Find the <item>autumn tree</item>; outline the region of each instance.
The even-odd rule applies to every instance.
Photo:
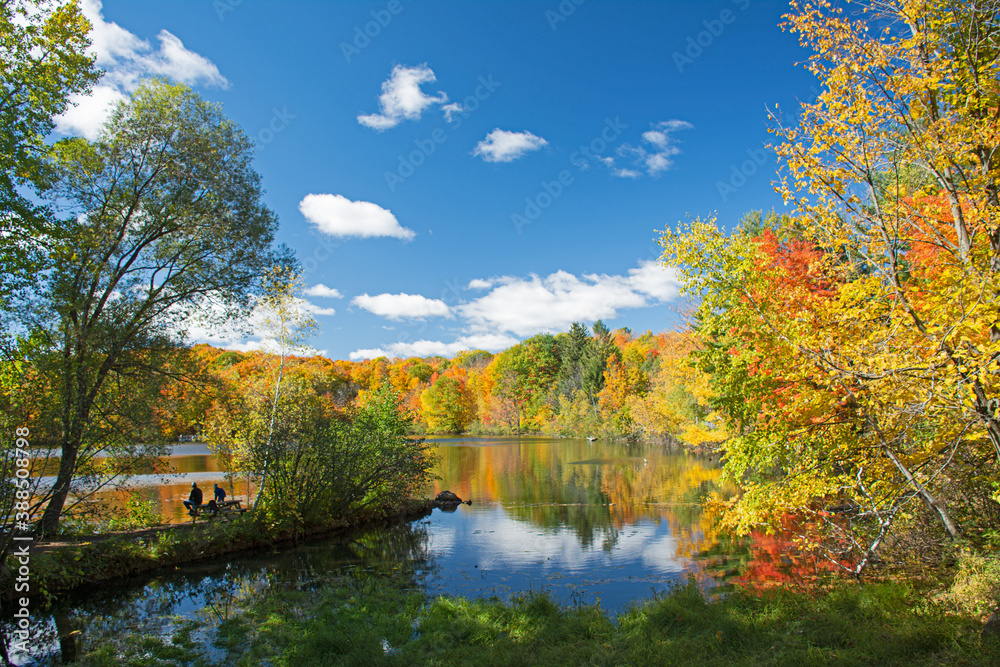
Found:
[[[549,334],[539,334],[522,342],[497,355],[486,370],[493,378],[492,396],[510,409],[509,415],[511,428],[517,432],[535,419],[547,394],[551,389],[559,367],[559,359],[555,338]]]
[[[1000,429],[990,380],[1000,344],[996,305],[1000,293],[996,280],[1000,272],[1000,143],[996,116],[1000,103],[1000,8],[990,1],[881,2],[865,9],[867,16],[854,20],[825,3],[807,4],[789,18],[787,26],[798,33],[804,46],[815,51],[809,68],[828,85],[815,104],[804,105],[800,128],[777,128],[784,141],[778,151],[789,167],[779,189],[810,219],[809,236],[827,248],[844,247],[854,260],[847,267],[861,266],[882,280],[871,286],[877,299],[891,299],[916,338],[940,350],[936,363],[967,394],[968,406],[999,457]],[[938,278],[937,284],[915,279],[910,266],[914,250],[934,248],[933,264],[923,278]],[[981,342],[968,328],[990,334]]]
[[[162,371],[166,379],[154,403],[154,419],[159,432],[165,439],[176,440],[178,436],[195,437],[201,433],[205,414],[215,397],[216,378],[213,372],[216,360],[224,352],[202,344],[189,348],[179,348],[169,355]]]
[[[710,375],[699,370],[691,357],[698,349],[695,336],[689,331],[664,333],[654,337],[649,333],[627,343],[622,355],[630,368],[624,379],[628,382],[623,397],[629,427],[637,437],[663,442],[677,443],[686,446],[699,446],[723,441],[727,436],[720,416],[710,405],[713,396],[709,385]]]
[[[475,417],[475,401],[474,396],[468,386],[467,377],[463,371],[439,376],[435,382],[420,394],[421,412],[430,433],[463,433]]]
[[[785,168],[778,189],[797,206],[797,215],[772,220],[766,229],[747,223],[728,234],[712,222],[696,221],[680,232],[664,234],[667,261],[682,268],[689,291],[700,298],[699,320],[707,347],[700,363],[710,374],[735,436],[727,443],[729,475],[745,481],[743,492],[729,507],[729,521],[743,529],[793,510],[813,516],[852,558],[852,571],[861,573],[915,500],[921,501],[951,537],[987,505],[975,499],[973,474],[996,481],[1000,439],[996,398],[1000,341],[997,328],[998,229],[996,108],[1000,20],[995,2],[876,2],[853,14],[825,2],[795,4],[786,24],[814,54],[808,65],[826,86],[815,103],[804,104],[797,127],[776,127]],[[949,507],[943,497],[955,484],[964,485]]]
[[[635,399],[640,399],[648,394],[650,387],[650,377],[658,366],[656,346],[657,342],[650,332],[636,339],[627,328],[616,331],[613,337],[615,353],[608,355],[604,377],[604,386],[598,396],[601,413],[617,432],[633,440],[638,438],[641,433],[633,419],[631,407]]]

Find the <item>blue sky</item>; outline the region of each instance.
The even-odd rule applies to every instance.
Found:
[[[215,102],[258,143],[256,165],[266,190],[265,200],[282,221],[278,239],[297,251],[308,290],[302,302],[322,327],[308,343],[332,358],[453,354],[462,348],[502,349],[535,333],[565,331],[571,322],[603,320],[612,328],[661,331],[677,326],[680,303],[673,274],[658,264],[657,231],[691,217],[713,215],[732,225],[747,211],[782,207],[771,186],[777,164],[768,144],[768,109],[780,108],[793,122],[797,103],[815,97],[815,82],[799,63],[807,58],[794,37],[779,27],[787,3],[746,0],[635,2],[588,0],[487,2],[414,0],[376,2],[154,1],[85,1],[99,63],[108,73],[88,100],[83,98],[58,124],[59,132],[93,136],[109,104],[128,95],[142,76],[165,75],[186,83]],[[191,337],[240,350],[268,344],[259,332],[209,332],[192,323]]]

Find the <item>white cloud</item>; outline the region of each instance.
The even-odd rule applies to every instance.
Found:
[[[649,296],[661,302],[673,300],[679,296],[680,282],[675,269],[665,267],[657,261],[647,260],[640,262],[640,267],[629,270],[629,282],[633,289]]]
[[[338,290],[319,283],[304,290],[303,293],[309,296],[332,298],[343,298],[343,294]]]
[[[557,271],[544,277],[533,274],[525,278],[508,276],[470,281],[469,288],[490,289],[487,294],[449,309],[445,303],[417,295],[401,294],[356,297],[353,303],[374,313],[395,319],[424,317],[431,315],[459,316],[465,320],[460,337],[451,342],[426,340],[394,343],[373,348],[359,349],[349,354],[352,360],[382,357],[421,357],[434,355],[451,356],[462,350],[481,349],[496,352],[512,347],[521,338],[545,332],[554,333],[567,330],[573,322],[590,322],[600,319],[614,319],[622,309],[646,307],[675,300],[679,294],[679,282],[675,271],[651,260],[644,260],[624,275],[584,274],[578,277],[565,271]]]
[[[486,138],[478,143],[473,151],[474,155],[483,157],[485,162],[510,162],[521,157],[529,151],[537,150],[549,144],[546,140],[529,132],[512,132],[497,128],[488,134]]]
[[[652,175],[654,175],[667,170],[672,166],[673,162],[668,157],[668,153],[657,153],[646,156],[645,162],[648,172]]]
[[[600,319],[614,319],[622,309],[647,307],[676,299],[680,291],[675,270],[665,268],[657,261],[645,260],[624,275],[586,274],[578,277],[565,271],[557,271],[544,277],[533,274],[525,278],[508,276],[470,281],[469,289],[490,289],[487,294],[450,308],[444,302],[410,294],[361,295],[351,302],[369,311],[391,319],[458,316],[464,319],[461,336],[453,342],[422,340],[414,342],[400,342],[375,348],[354,350],[351,359],[440,355],[451,356],[464,349],[503,350],[517,343],[519,338],[545,332],[554,333],[567,330],[573,322],[590,322]]]
[[[642,139],[658,148],[665,149],[668,145],[668,135],[661,131],[650,130],[641,135]]]
[[[623,144],[616,151],[618,158],[629,162],[631,166],[625,167],[619,166],[614,158],[603,158],[602,162],[611,169],[614,176],[622,178],[638,178],[644,172],[652,176],[656,176],[672,168],[674,163],[671,158],[681,153],[673,133],[682,130],[693,129],[693,125],[685,121],[673,119],[651,124],[652,129],[642,133],[641,138],[644,145],[634,146],[630,144]]]
[[[358,122],[377,131],[382,131],[394,127],[404,120],[417,120],[426,108],[435,104],[443,104],[448,101],[447,95],[441,91],[436,97],[425,94],[420,88],[422,84],[436,81],[436,77],[431,69],[425,65],[410,67],[398,65],[393,68],[389,79],[382,83],[382,92],[379,98],[380,114],[358,115]],[[449,116],[448,110],[445,117]]]
[[[333,308],[327,308],[321,307],[307,301],[303,304],[303,308],[308,312],[315,315],[326,316],[332,316],[336,314],[336,310]]]
[[[634,308],[647,305],[645,297],[634,290],[627,279],[621,276],[586,275],[581,279],[562,270],[543,278],[533,274],[527,279],[507,277],[487,295],[460,307],[461,314],[477,327],[511,332],[523,336],[544,332],[554,333],[565,330],[574,322],[616,317],[620,308]]]
[[[442,300],[430,299],[420,295],[400,293],[401,294],[381,294],[373,296],[364,294],[354,298],[351,303],[374,314],[394,320],[405,319],[420,319],[433,316],[451,317],[451,312],[448,306]]]
[[[630,269],[627,276],[599,274],[588,274],[578,277],[564,271],[557,271],[544,278],[533,274],[527,278],[505,277],[496,280],[496,286],[487,294],[456,309],[474,329],[510,332],[520,336],[527,336],[542,332],[554,333],[566,330],[573,322],[615,318],[622,309],[643,307],[677,298],[679,287],[676,274],[653,261],[644,261],[636,268]]]
[[[668,133],[680,130],[694,129],[694,126],[689,122],[677,119],[670,119],[672,120],[662,121],[654,125],[654,129]]]
[[[63,134],[78,134],[92,140],[97,138],[100,126],[105,121],[114,105],[135,90],[141,80],[151,76],[164,76],[189,85],[200,85],[227,88],[230,84],[209,59],[185,48],[180,38],[163,29],[158,35],[159,48],[154,50],[150,43],[115,23],[105,21],[100,0],[83,0],[81,7],[84,15],[92,24],[90,53],[96,56],[96,65],[106,71],[100,82],[87,97],[73,96],[70,101],[75,104],[56,120],[56,129]]]
[[[446,122],[450,123],[454,121],[456,115],[461,115],[465,113],[465,109],[463,105],[459,103],[450,103],[441,107],[442,112],[443,111]]]
[[[409,240],[415,237],[415,233],[410,229],[402,227],[396,218],[390,211],[370,202],[360,201],[352,201],[340,195],[326,194],[308,194],[300,202],[299,209],[305,218],[324,233],[332,236],[369,238],[376,237],[392,237]]]
[[[90,51],[96,56],[96,64],[107,71],[102,82],[110,81],[127,90],[133,89],[141,78],[151,75],[162,75],[190,85],[205,85],[227,88],[230,84],[210,60],[185,48],[181,40],[165,29],[158,34],[159,48],[155,51],[148,41],[139,37],[114,22],[104,20],[101,0],[83,0],[82,12],[92,24]]]
[[[153,72],[189,85],[203,85],[224,88],[229,88],[229,82],[219,71],[216,65],[206,58],[185,48],[181,40],[167,30],[162,30],[157,37],[160,43],[159,51],[143,58],[144,64]]]
[[[472,350],[481,349],[493,352],[497,352],[508,348],[518,343],[518,339],[510,336],[499,334],[480,334],[465,336],[449,343],[439,341],[421,340],[410,343],[400,342],[391,344],[382,348],[364,349],[355,350],[348,355],[351,360],[371,359],[379,357],[398,358],[437,356],[452,357],[464,350]]]
[[[634,170],[623,168],[616,168],[613,172],[614,175],[621,178],[639,178],[642,174],[639,172]]]
[[[102,125],[119,102],[128,98],[114,86],[98,85],[91,90],[89,95],[72,94],[69,99],[70,105],[63,114],[56,118],[55,131],[65,135],[77,135],[82,136],[92,141],[98,137]]]
[[[174,325],[174,331],[181,333],[189,343],[205,343],[221,348],[245,352],[255,350],[276,353],[280,351],[280,345],[274,337],[273,326],[267,321],[272,318],[267,309],[257,305],[233,318],[224,318],[225,309],[220,302],[208,300]],[[335,314],[335,309],[319,307],[305,299],[296,298],[293,303],[300,316],[307,313],[319,316],[331,316]],[[319,350],[306,343],[284,350],[288,354],[303,356],[325,355],[327,350]]]
[[[456,341],[456,345],[462,345],[456,351],[460,351],[464,349],[471,350],[479,349],[494,352],[501,351],[518,343],[517,339],[511,336],[503,334],[480,333],[465,336]]]

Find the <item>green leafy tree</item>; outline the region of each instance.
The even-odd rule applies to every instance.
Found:
[[[298,376],[283,394],[272,438],[275,446],[281,448],[281,457],[268,461],[270,481],[264,491],[270,497],[255,510],[255,518],[273,527],[296,528],[311,525],[329,525],[331,519],[348,519],[362,512],[370,518],[399,511],[414,494],[422,490],[431,477],[432,455],[422,441],[409,438],[408,433],[413,423],[413,415],[400,409],[399,398],[388,386],[367,392],[365,402],[335,416],[323,408],[323,399],[310,384]],[[268,428],[261,419],[256,427],[262,431]]]
[[[557,335],[560,365],[557,377],[557,391],[560,396],[571,397],[584,386],[582,361],[590,343],[590,335],[586,326],[580,323],[573,323],[568,333]]]
[[[86,92],[102,73],[94,67],[94,58],[86,54],[91,26],[84,17],[77,2],[61,4],[48,1],[3,0],[0,4],[0,159],[0,232],[5,240],[0,246],[0,305],[18,289],[32,283],[32,273],[41,268],[45,255],[42,240],[50,233],[44,209],[26,199],[20,189],[42,187],[50,177],[45,160],[49,147],[45,140],[54,126],[54,118],[66,109],[70,94]]]
[[[606,371],[608,366],[608,360],[611,355],[619,353],[613,342],[610,330],[599,319],[593,326],[593,335],[591,340],[584,350],[581,358],[583,390],[590,402],[595,415],[598,411],[598,396],[604,388]]]
[[[47,533],[56,529],[66,501],[83,459],[104,446],[109,429],[122,435],[122,445],[138,443],[118,418],[126,397],[133,402],[155,387],[164,364],[163,353],[183,342],[185,327],[197,313],[203,322],[218,323],[245,313],[266,269],[289,259],[271,246],[278,220],[261,202],[260,178],[252,168],[252,143],[238,127],[185,86],[154,80],[143,83],[131,99],[118,105],[96,142],[73,138],[56,144],[53,165],[56,176],[49,193],[66,211],[52,253],[53,268],[46,276],[26,324],[46,340],[34,363],[52,378],[58,394],[56,447],[62,451],[60,465],[39,529]]]

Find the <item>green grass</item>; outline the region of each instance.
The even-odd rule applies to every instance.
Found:
[[[223,618],[206,614],[170,639],[152,639],[138,631],[134,637],[117,633],[104,639],[89,631],[84,665],[148,664],[152,665],[213,664],[303,666],[316,665],[679,665],[1000,665],[1000,642],[980,637],[981,617],[961,612],[903,583],[839,584],[821,591],[770,590],[759,593],[739,591],[720,601],[707,601],[693,583],[676,588],[612,618],[595,606],[561,607],[544,593],[523,595],[510,601],[443,598],[426,601],[421,593],[398,583],[362,584],[346,576],[314,592],[275,588],[246,601]],[[193,636],[210,637],[211,650],[192,641]]]
[[[947,609],[926,602],[918,593],[901,584],[840,585],[828,591],[811,593],[774,589],[762,593],[738,592],[721,601],[707,602],[693,583],[637,606],[618,617],[616,624],[595,608],[560,609],[544,596],[529,596],[515,600],[511,605],[479,601],[437,600],[427,609],[421,623],[422,636],[405,648],[415,664],[544,665],[861,665],[884,664],[971,665],[1000,664],[1000,647],[979,637],[979,618],[948,613]]]
[[[170,633],[153,626],[139,627],[128,617],[83,620],[83,665],[271,665],[295,667],[318,665],[667,665],[1000,665],[1000,641],[980,636],[984,617],[996,605],[1000,591],[1000,560],[988,555],[960,559],[950,582],[923,580],[857,584],[845,581],[807,591],[779,587],[762,591],[735,590],[721,600],[707,600],[693,582],[673,589],[612,617],[596,606],[560,606],[544,593],[525,594],[512,600],[448,598],[425,599],[402,572],[384,579],[368,574],[344,574],[303,591],[277,581],[222,598],[193,618],[173,620]],[[112,578],[126,572],[244,549],[274,541],[248,520],[200,526],[191,531],[165,531],[144,542],[115,539],[32,556],[32,583],[49,593],[78,583]]]
[[[161,531],[144,539],[137,539],[127,536],[117,536],[106,539],[89,541],[85,537],[57,549],[45,552],[33,550],[31,554],[32,590],[46,600],[60,593],[81,585],[98,583],[166,566],[175,565],[266,545],[272,543],[247,520],[230,522],[218,522],[196,526],[190,529]],[[6,593],[14,590],[9,581],[16,569],[16,563],[9,559],[6,571],[7,579],[1,582]]]

